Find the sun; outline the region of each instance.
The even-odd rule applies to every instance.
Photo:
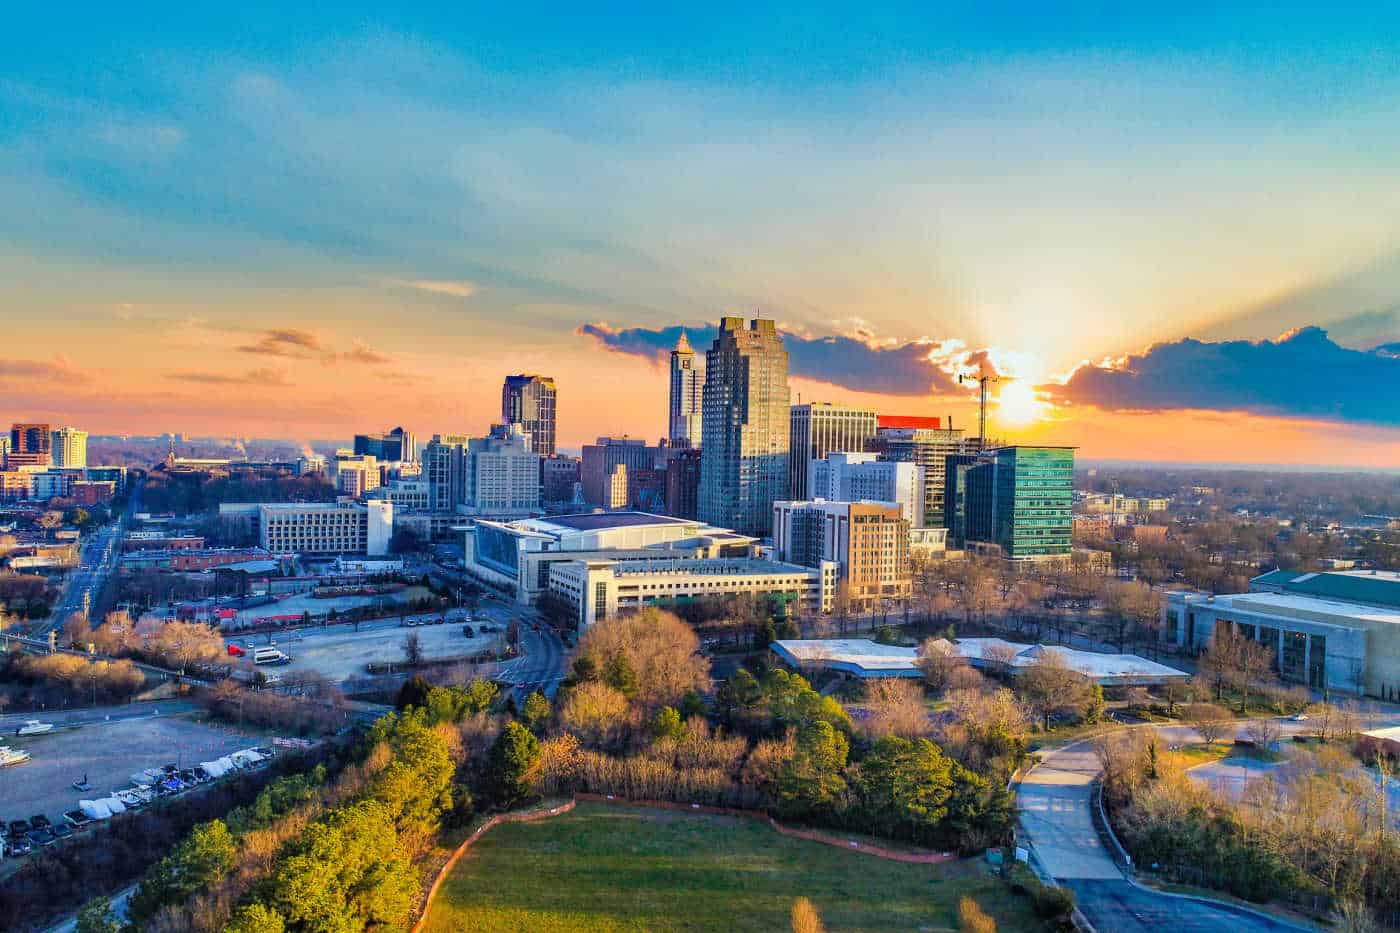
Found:
[[[1004,424],[1017,425],[1028,425],[1043,419],[1048,411],[1048,403],[1039,397],[1034,388],[1028,381],[1010,381],[1001,385],[996,398],[995,418]]]

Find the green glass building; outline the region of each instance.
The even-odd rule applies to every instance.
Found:
[[[950,464],[950,473],[957,475],[957,480],[948,482],[945,499],[951,546],[966,547],[971,543],[996,545],[1004,557],[1014,560],[1033,560],[1069,556],[1071,552],[1074,447],[1007,446],[984,452],[975,464]]]

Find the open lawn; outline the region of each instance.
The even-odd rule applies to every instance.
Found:
[[[801,895],[812,899],[830,931],[957,930],[956,904],[967,893],[996,918],[1000,932],[1050,929],[1033,915],[1027,898],[1016,896],[978,860],[932,866],[898,863],[781,835],[762,822],[728,817],[582,803],[572,813],[540,822],[503,824],[488,831],[460,861],[437,894],[425,928],[430,933],[513,931],[770,931],[787,929],[792,901]]]

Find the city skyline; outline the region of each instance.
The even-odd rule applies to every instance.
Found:
[[[1400,160],[1400,73],[1381,9],[1353,22],[1304,10],[1048,17],[1015,3],[1015,36],[972,13],[928,12],[867,48],[850,35],[891,33],[883,14],[734,17],[715,10],[597,30],[588,56],[574,48],[574,25],[488,19],[471,22],[372,10],[351,30],[302,10],[299,30],[191,12],[156,36],[110,12],[95,12],[91,38],[17,26],[1,47],[12,66],[0,89],[0,196],[16,208],[0,219],[0,301],[9,322],[0,364],[0,418],[80,424],[93,433],[197,433],[324,438],[402,422],[417,435],[488,429],[505,375],[546,371],[558,382],[558,446],[573,450],[597,435],[664,436],[666,357],[682,326],[703,347],[721,316],[775,318],[792,359],[792,397],[975,424],[975,402],[954,377],[986,365],[1009,377],[994,389],[991,433],[1010,442],[1076,444],[1085,458],[1389,467],[1400,459],[1400,197],[1388,168]]]

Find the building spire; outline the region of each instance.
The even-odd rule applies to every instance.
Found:
[[[693,352],[692,348],[689,342],[684,328],[682,327],[678,341],[673,352],[680,352],[684,353]]]

